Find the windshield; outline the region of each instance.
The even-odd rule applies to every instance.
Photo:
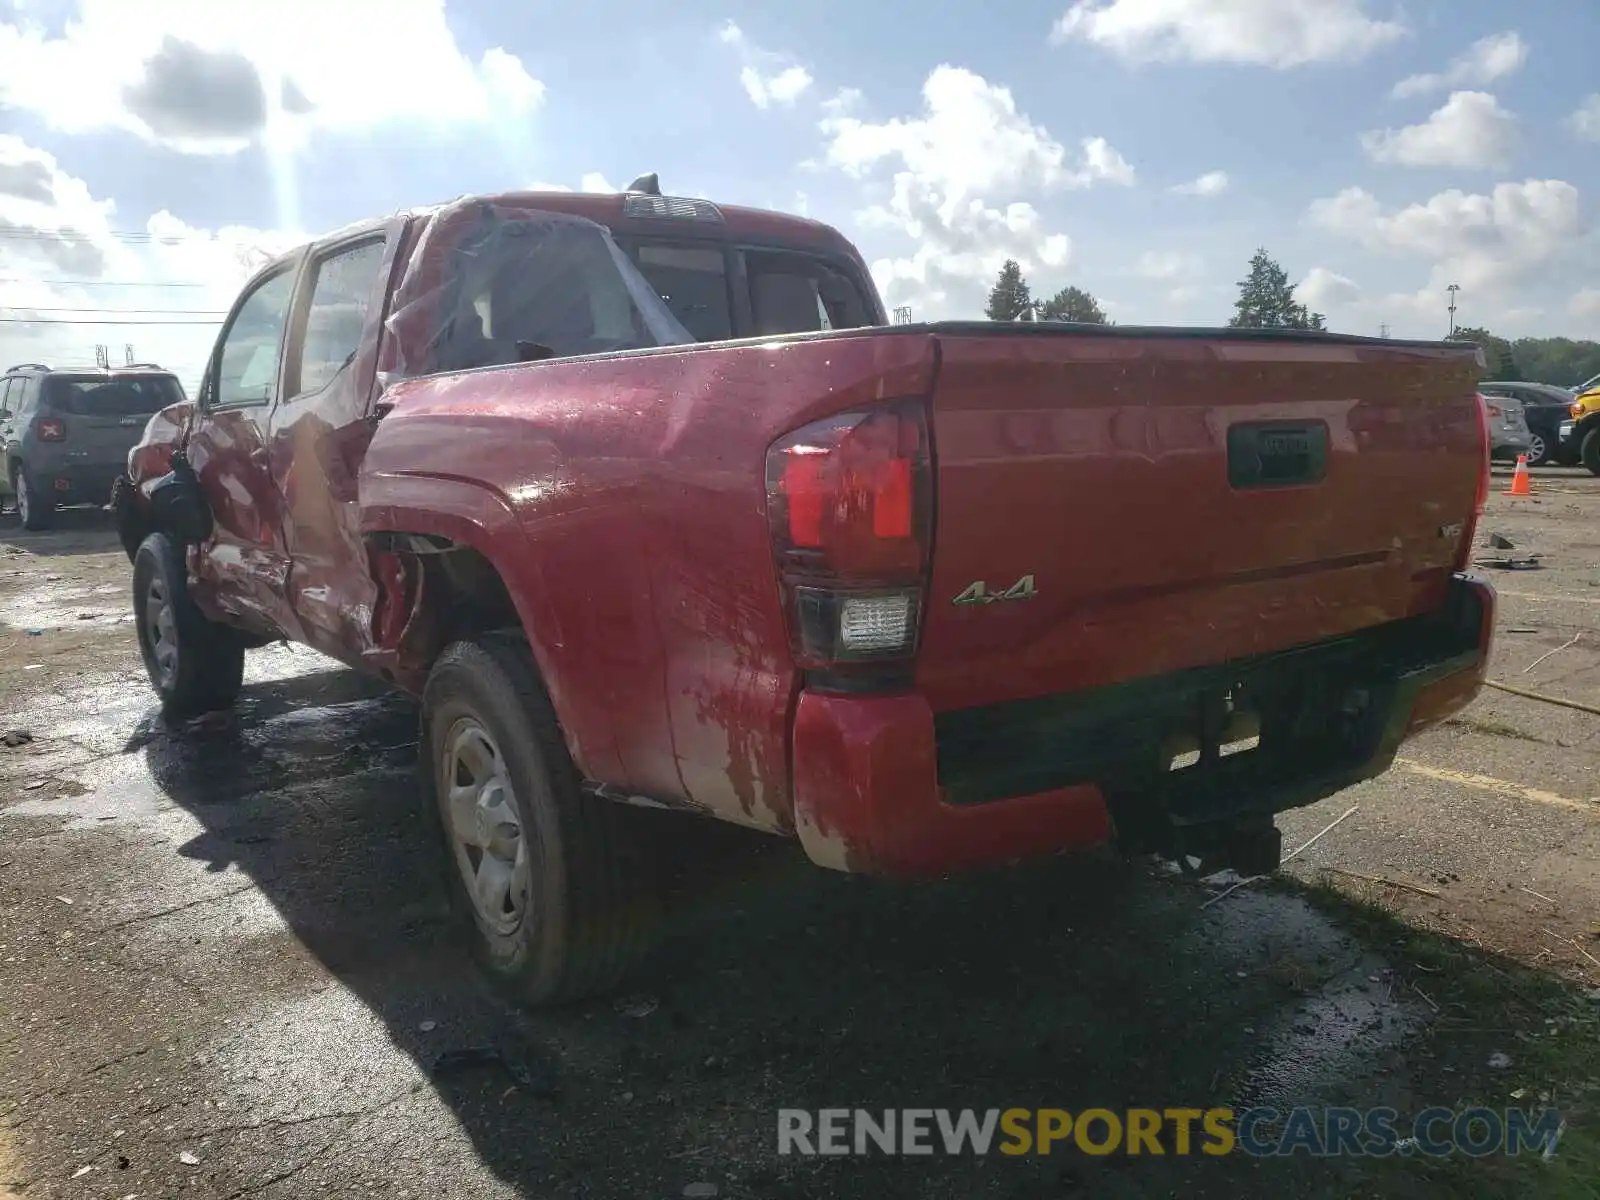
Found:
[[[574,216],[463,201],[434,214],[409,265],[387,325],[396,333],[399,374],[409,375],[538,361],[542,359],[688,343],[694,340],[600,225]]]
[[[783,250],[745,250],[743,254],[751,328],[738,328],[730,283],[728,255],[721,245],[639,240],[631,244],[632,259],[640,272],[678,320],[698,341],[861,327],[873,324],[872,310],[854,282],[842,271],[815,255]]]
[[[169,376],[127,377],[114,378],[51,376],[45,384],[45,405],[59,412],[72,415],[117,417],[150,415],[185,398],[175,377]]]

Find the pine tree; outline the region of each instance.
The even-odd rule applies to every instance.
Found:
[[[995,321],[1015,321],[1024,311],[1033,307],[1031,294],[1017,261],[1008,259],[1002,265],[995,284],[991,290],[986,310],[988,318]]]
[[[1066,286],[1039,306],[1040,319],[1097,324],[1108,324],[1107,317],[1092,294],[1073,286]]]
[[[1238,282],[1240,293],[1235,305],[1235,314],[1228,322],[1230,327],[1259,328],[1326,329],[1324,314],[1308,312],[1306,306],[1295,302],[1293,286],[1289,284],[1286,272],[1263,248],[1259,248],[1251,260],[1248,278]]]

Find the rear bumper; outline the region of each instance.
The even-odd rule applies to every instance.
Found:
[[[1388,769],[1404,739],[1456,713],[1476,696],[1485,678],[1496,600],[1488,582],[1457,575],[1448,608],[1436,618],[1403,622],[1281,654],[1083,693],[936,715],[918,693],[865,697],[803,692],[792,725],[796,832],[812,861],[833,869],[880,874],[933,874],[1012,861],[1118,839],[1136,844],[1153,821],[1168,826],[1199,825],[1275,813],[1314,802]],[[1220,688],[1263,697],[1263,724],[1256,752],[1218,759],[1214,744],[1194,770],[1169,771],[1160,749],[1187,713],[1206,724],[1204,699]],[[1362,697],[1355,715],[1336,708]],[[1285,698],[1292,693],[1299,708],[1291,715]]]
[[[114,482],[122,470],[117,463],[104,464],[57,462],[30,466],[29,477],[42,495],[55,503],[67,505],[91,502],[102,505],[109,503]]]

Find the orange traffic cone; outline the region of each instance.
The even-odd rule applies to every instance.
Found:
[[[1518,455],[1511,486],[1504,494],[1515,497],[1526,497],[1531,496],[1530,476],[1528,469],[1526,455]]]

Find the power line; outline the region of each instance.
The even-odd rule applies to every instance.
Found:
[[[37,319],[0,317],[0,324],[55,325],[163,326],[212,326],[220,324],[222,319],[220,315],[212,319],[163,319],[130,321],[114,318],[41,318]]]
[[[210,316],[221,317],[227,315],[226,310],[144,309],[146,308],[130,309],[90,306],[50,307],[36,307],[28,305],[0,305],[0,310],[8,308],[14,311],[23,311],[33,313],[105,313],[116,314]]]
[[[243,242],[225,242],[202,233],[158,235],[145,231],[120,231],[110,230],[94,234],[72,229],[49,230],[0,228],[0,239],[62,243],[92,243],[105,238],[131,244],[149,244],[172,245],[198,241],[224,245],[248,245]]]
[[[168,282],[150,281],[108,281],[100,280],[88,281],[61,279],[35,279],[19,277],[0,277],[0,283],[28,283],[53,286],[80,287],[123,287],[188,288],[211,287],[216,284],[196,281]]]

